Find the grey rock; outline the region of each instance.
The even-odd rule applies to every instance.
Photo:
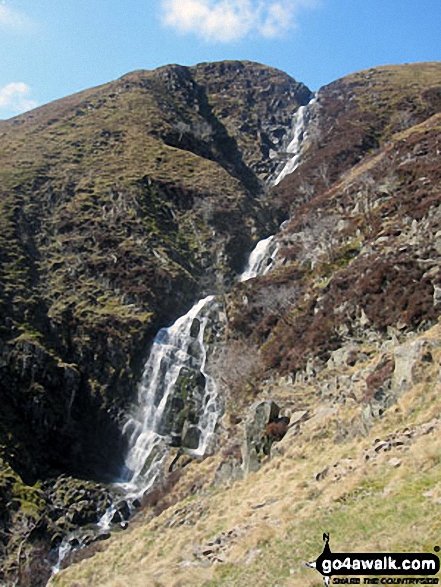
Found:
[[[385,451],[390,450],[390,443],[385,441],[379,441],[375,443],[374,448],[375,452]]]
[[[242,454],[243,470],[245,474],[259,470],[261,464],[261,460],[263,456],[262,447],[262,435],[268,422],[278,417],[280,410],[279,406],[274,401],[270,401],[256,402],[250,407],[249,414],[245,421],[244,425],[245,437],[241,449]]]
[[[408,390],[412,385],[416,383],[416,367],[427,350],[428,345],[428,341],[424,340],[418,340],[396,347],[394,351],[395,367],[391,383],[392,392],[398,395]]]
[[[336,350],[331,353],[331,357],[327,363],[328,368],[339,367],[348,365],[353,362],[358,354],[358,347],[352,344],[348,344]]]
[[[293,425],[299,424],[307,420],[309,416],[309,411],[307,410],[300,410],[302,411],[297,411],[293,413],[290,417],[290,427],[295,426]]]
[[[229,460],[220,464],[215,474],[215,484],[223,484],[230,483],[243,478],[244,472],[239,462],[235,460]]]
[[[315,476],[315,480],[317,481],[321,481],[328,475],[329,471],[329,467],[327,465],[322,471],[318,472]]]

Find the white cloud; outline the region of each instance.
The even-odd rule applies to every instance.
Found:
[[[316,0],[161,0],[164,24],[173,28],[184,34],[194,34],[205,40],[215,42],[229,42],[242,39],[253,33],[268,38],[279,37],[295,26],[295,18],[299,9],[303,7],[310,7],[316,5]]]
[[[31,89],[28,85],[22,82],[12,82],[0,88],[0,108],[7,110],[15,114],[21,113],[31,109],[37,107],[38,103],[30,97]]]
[[[3,2],[0,6],[0,26],[7,29],[14,30],[18,32],[24,32],[29,30],[32,26],[32,22],[30,18],[25,14],[13,9],[8,6]]]

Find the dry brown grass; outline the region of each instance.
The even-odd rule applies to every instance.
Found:
[[[342,406],[327,418],[307,421],[295,437],[286,436],[279,444],[279,454],[266,462],[261,470],[230,486],[207,489],[164,512],[152,521],[140,521],[132,531],[113,538],[107,550],[62,572],[49,583],[54,587],[89,586],[99,587],[192,586],[216,587],[226,585],[233,587],[250,586],[314,587],[321,584],[320,578],[302,564],[321,553],[321,532],[330,531],[333,550],[343,552],[430,552],[439,540],[441,523],[433,514],[441,495],[441,440],[436,429],[428,434],[418,433],[412,438],[407,450],[394,448],[377,456],[373,461],[365,461],[364,452],[372,447],[376,439],[401,431],[407,426],[417,429],[431,420],[440,418],[441,409],[439,372],[441,329],[438,325],[423,335],[436,345],[432,363],[424,368],[420,381],[377,421],[367,435],[338,443],[334,442],[335,431],[345,418],[349,423],[357,411],[356,406]],[[203,552],[216,537],[222,537],[221,553],[223,562],[210,562],[209,557],[195,556],[195,552]],[[201,518],[171,527],[172,520],[179,520],[179,510],[184,504],[188,511],[203,511]],[[214,461],[208,460],[189,466],[190,478],[197,474],[212,475]],[[340,479],[333,475],[334,464],[345,462]],[[317,482],[316,474],[329,466],[330,473]],[[390,465],[391,458],[400,459],[400,466]],[[235,536],[227,537],[232,529]]]

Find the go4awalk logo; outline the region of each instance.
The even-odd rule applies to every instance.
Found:
[[[364,575],[363,579],[356,577],[342,579],[338,578],[333,579],[332,584],[349,584],[406,585],[439,584],[439,579],[434,577],[440,570],[440,562],[438,556],[434,554],[410,554],[398,553],[388,554],[378,553],[374,554],[370,553],[332,553],[329,543],[329,534],[322,534],[325,545],[323,553],[314,561],[305,564],[309,567],[315,569],[323,576],[325,585],[330,585],[331,576],[345,576]],[[391,578],[404,575],[421,576],[423,578]],[[375,578],[365,577],[374,574]],[[378,576],[385,576],[379,580]]]

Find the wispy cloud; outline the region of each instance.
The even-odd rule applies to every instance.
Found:
[[[240,40],[252,34],[267,38],[273,38],[283,36],[287,31],[295,26],[297,13],[303,7],[311,7],[317,4],[317,0],[161,0],[162,17],[164,24],[184,34],[192,34],[211,42],[228,42]]]
[[[31,88],[26,84],[22,82],[12,82],[0,88],[0,110],[6,110],[15,114],[19,114],[38,106],[38,104],[35,100],[31,98]]]
[[[33,23],[31,19],[25,14],[17,10],[11,8],[3,2],[0,5],[0,28],[12,30],[18,32],[26,32],[33,28]]]

